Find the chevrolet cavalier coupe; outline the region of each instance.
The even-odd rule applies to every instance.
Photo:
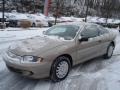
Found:
[[[111,31],[104,28],[103,27],[96,24],[88,23],[68,23],[70,24],[56,25],[45,31],[44,31],[42,36],[38,36],[24,40],[16,42],[16,44],[11,45],[4,53],[3,58],[9,70],[20,74],[24,76],[28,76],[29,77],[38,79],[39,78],[50,77],[51,80],[57,82],[55,81],[60,81],[66,78],[71,68],[75,65],[86,61],[99,56],[103,56],[106,58],[111,58],[113,51],[115,47],[115,39],[116,35]]]

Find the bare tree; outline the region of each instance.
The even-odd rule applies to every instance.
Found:
[[[104,0],[101,5],[101,12],[102,16],[106,18],[106,24],[108,19],[109,18],[112,16],[112,11],[114,10],[115,4],[115,0]]]

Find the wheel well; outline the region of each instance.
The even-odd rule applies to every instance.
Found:
[[[111,43],[115,48],[115,44],[113,40]]]
[[[71,55],[67,54],[62,54],[64,55],[60,55],[59,57],[64,56],[69,58],[71,65],[72,66],[73,65],[73,61]]]
[[[32,25],[36,25],[34,21],[32,24]]]
[[[68,57],[70,61],[71,65],[72,68],[73,64],[73,61],[71,55],[67,54],[65,54],[58,56],[53,62],[51,67],[50,74],[51,76],[53,64],[57,58],[61,57],[62,56]]]

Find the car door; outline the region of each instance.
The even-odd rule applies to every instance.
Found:
[[[84,37],[88,38],[88,41],[84,41],[80,42],[79,41],[78,39],[77,46],[78,46],[77,49],[78,47],[77,55],[79,60],[78,61],[78,62],[82,62],[95,57],[99,55],[100,54],[99,49],[100,51],[100,46],[101,40],[99,36],[99,30],[97,26],[98,25],[86,25],[84,29],[79,33],[78,38],[80,35],[82,39]]]
[[[101,42],[100,46],[101,45],[100,47],[102,48],[100,50],[101,54],[105,54],[107,50],[107,46],[108,47],[110,43],[109,38],[109,31],[101,26],[98,25],[99,31],[99,35]]]

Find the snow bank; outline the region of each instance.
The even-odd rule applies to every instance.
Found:
[[[98,17],[94,16],[96,17],[88,16],[87,19],[88,22],[97,23],[106,23],[106,18],[102,18]],[[120,23],[120,20],[118,19],[109,19],[111,18],[107,19],[107,23],[112,24],[116,24]]]
[[[18,28],[14,29],[16,28],[9,28],[4,31],[0,31],[0,43],[2,43],[12,41],[23,39],[24,39],[36,36],[42,35],[42,32],[48,29],[49,28],[31,28],[26,30],[24,29]],[[17,31],[13,31],[11,30],[16,30],[17,29]],[[8,30],[10,31],[7,31]]]
[[[28,19],[28,18],[25,14],[19,13],[8,13],[8,15],[7,15],[9,20],[19,20]]]

